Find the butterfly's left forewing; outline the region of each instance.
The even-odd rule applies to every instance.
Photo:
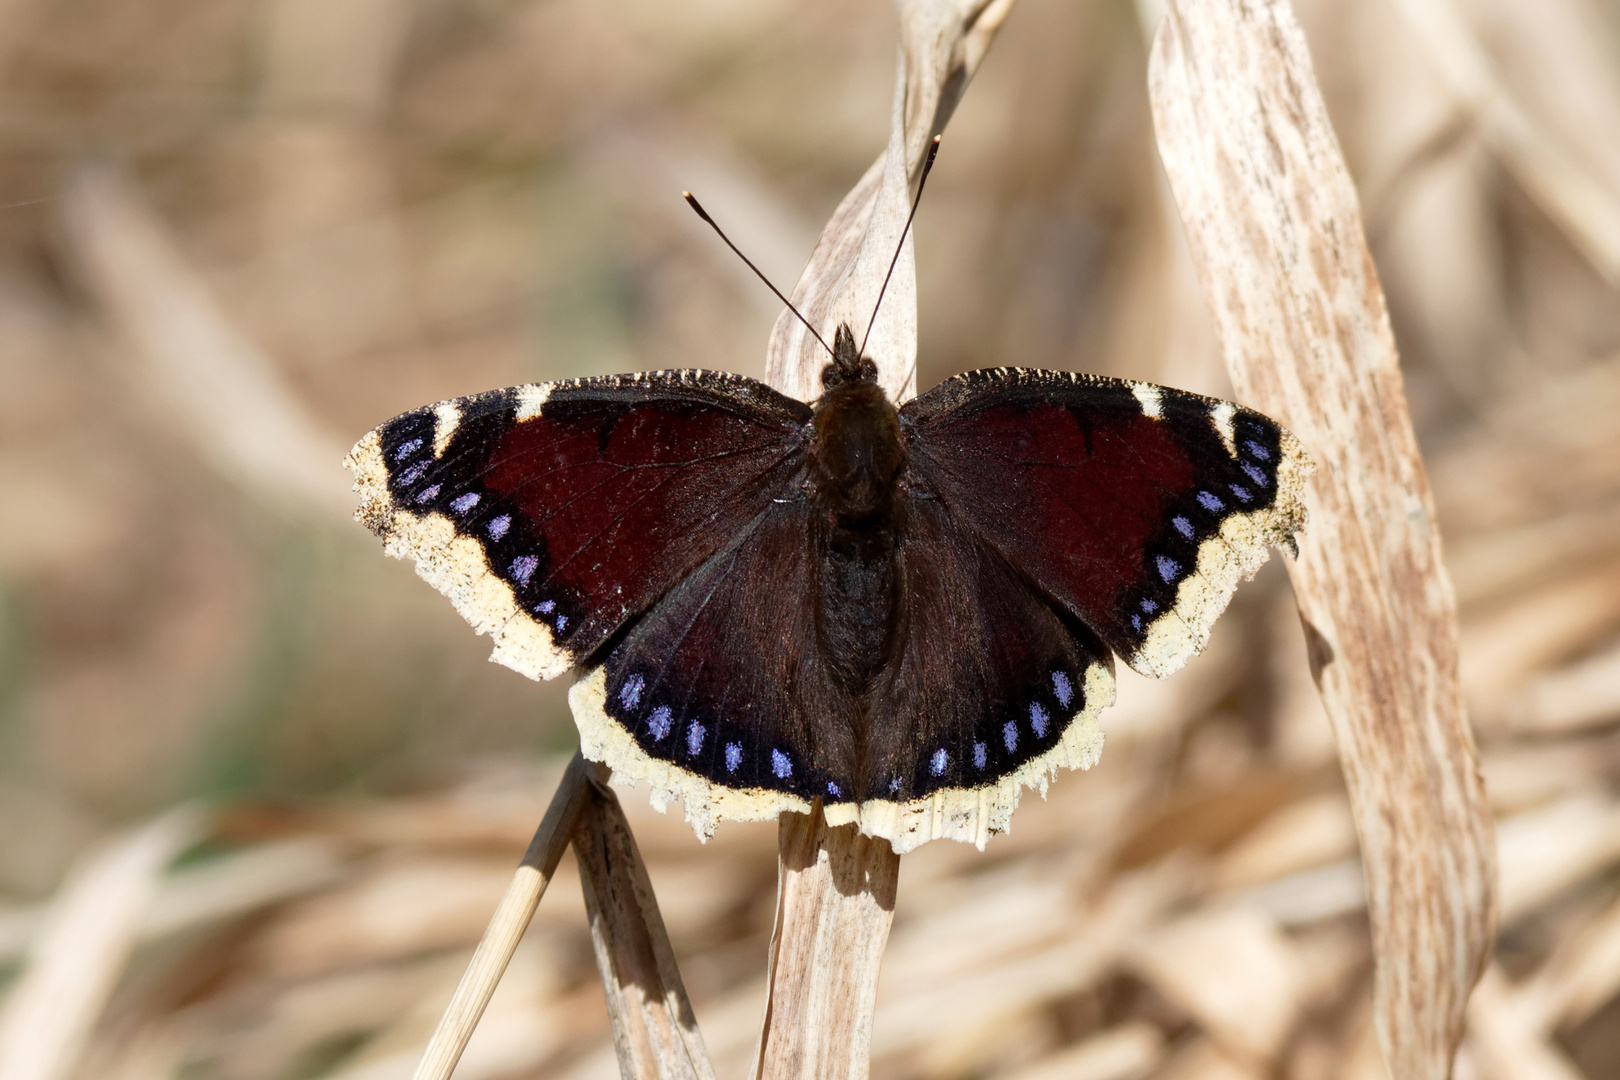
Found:
[[[550,678],[589,658],[620,628],[730,540],[803,470],[810,408],[741,376],[699,371],[676,371],[522,386],[444,402],[403,414],[362,438],[346,459],[363,499],[358,515],[397,557],[414,559],[419,573],[447,595],[474,627],[495,639],[494,659],[534,678]]]
[[[992,369],[956,375],[900,410],[915,484],[946,502],[961,523],[1094,631],[1135,669],[1159,677],[1173,672],[1201,649],[1241,578],[1253,574],[1274,544],[1286,544],[1306,520],[1301,495],[1311,465],[1293,436],[1269,418],[1236,405],[1153,385],[1062,372]]]

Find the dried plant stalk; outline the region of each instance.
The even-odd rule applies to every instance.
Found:
[[[606,994],[621,1076],[628,1080],[651,1078],[711,1080],[714,1075],[664,927],[644,864],[616,796],[599,779],[589,783],[573,839],[584,893],[595,955]]]
[[[1286,0],[1186,0],[1170,3],[1153,48],[1150,84],[1159,145],[1239,399],[1277,417],[1296,433],[1319,464],[1307,497],[1313,516],[1291,571],[1319,688],[1336,733],[1365,861],[1376,961],[1378,1035],[1392,1075],[1405,1079],[1446,1077],[1469,995],[1488,953],[1494,927],[1494,851],[1490,819],[1458,684],[1456,603],[1442,565],[1430,491],[1408,413],[1384,299],[1364,237],[1356,196],[1324,107],[1302,34]]]
[[[468,1043],[537,908],[539,902],[573,836],[590,789],[591,766],[576,751],[516,873],[439,1022],[413,1076],[413,1080],[448,1080]]]
[[[769,968],[770,1000],[759,1052],[759,1075],[771,1077],[841,1077],[866,1075],[878,971],[893,914],[900,858],[886,840],[860,835],[853,824],[829,829],[818,807],[812,814],[784,814],[779,821],[779,878],[777,915]]]
[[[901,48],[888,147],[845,198],[827,224],[792,295],[793,302],[812,324],[827,329],[847,320],[859,335],[864,333],[903,232],[915,184],[932,138],[942,132],[1014,0],[895,0],[900,16]],[[914,396],[917,341],[915,271],[910,238],[906,238],[866,349],[878,366],[880,383],[897,403]],[[820,394],[819,372],[828,359],[819,344],[790,312],[779,316],[767,350],[766,381],[783,392],[808,401]]]
[[[898,246],[900,251],[866,344],[885,390],[898,402],[915,395],[917,338],[915,273],[910,236],[902,238],[916,180],[932,138],[944,128],[1012,4],[1012,0],[897,0],[901,26],[901,47],[887,150],[836,209],[792,295],[796,306],[827,336],[843,320],[863,336]],[[755,1077],[866,1077],[877,976],[890,926],[899,859],[887,842],[864,837],[854,826],[828,829],[818,809],[812,815],[782,814],[779,835],[779,893],[771,949],[769,995],[754,1068]],[[826,354],[792,314],[785,311],[776,324],[767,353],[766,380],[778,389],[808,401],[818,395]]]

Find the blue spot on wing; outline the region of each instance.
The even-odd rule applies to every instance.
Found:
[[[532,555],[523,555],[514,560],[510,566],[510,572],[520,587],[528,584],[539,565],[539,557]]]
[[[1073,688],[1069,678],[1064,671],[1053,671],[1052,676],[1052,681],[1054,692],[1059,702],[1063,707],[1067,708],[1073,699]]]
[[[643,676],[638,673],[633,675],[622,684],[618,697],[621,706],[626,709],[634,709],[638,705],[644,686]]]

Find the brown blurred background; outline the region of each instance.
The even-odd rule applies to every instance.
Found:
[[[245,857],[305,852],[275,887],[143,931],[73,1075],[258,1078],[405,1076],[574,740],[562,693],[483,662],[489,646],[356,523],[339,458],[350,443],[389,415],[436,399],[526,381],[685,365],[759,374],[776,303],[680,202],[689,187],[782,288],[792,285],[828,213],[884,146],[894,67],[895,15],[887,5],[836,0],[0,0],[0,980],[20,972],[46,905],[110,830],[188,800],[218,808],[189,863],[160,879],[158,906],[201,873],[269,873]],[[1504,935],[1459,1076],[1620,1079],[1620,4],[1611,0],[1295,0],[1366,215],[1438,501],[1464,622],[1465,679],[1503,836]],[[1282,573],[1272,564],[1238,596],[1204,658],[1169,684],[1124,677],[1102,765],[1030,803],[985,854],[940,842],[907,859],[875,1041],[879,1076],[1373,1077],[1367,947],[1348,819]],[[1144,73],[1151,0],[1020,0],[953,121],[917,227],[922,388],[965,368],[1003,364],[1088,370],[1229,394],[1155,158]],[[739,1076],[756,1021],[775,874],[772,829],[727,825],[708,848],[626,791],[717,1066]],[[576,889],[559,881],[505,992],[509,1037],[457,1076],[614,1075]]]

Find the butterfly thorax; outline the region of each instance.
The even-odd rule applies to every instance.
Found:
[[[836,336],[834,360],[823,372],[824,393],[815,405],[809,477],[818,514],[815,542],[821,550],[817,627],[821,643],[836,678],[856,695],[866,690],[889,656],[896,599],[896,557],[900,481],[906,462],[897,411],[877,382],[875,365],[859,355],[847,326],[841,326]]]
[[[818,506],[841,527],[865,531],[884,531],[891,527],[899,478],[905,463],[897,411],[876,380],[876,368],[868,358],[858,356],[848,325],[841,325],[835,337],[834,361],[823,370],[824,392],[814,405],[814,438],[810,456],[812,485]]]

